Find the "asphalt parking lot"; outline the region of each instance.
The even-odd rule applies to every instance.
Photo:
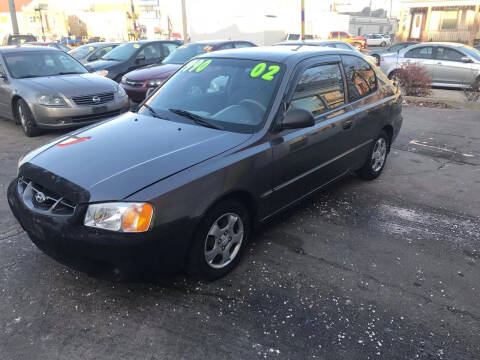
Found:
[[[47,134],[37,138],[26,138],[19,127],[10,122],[0,121],[0,359],[283,359],[478,359],[480,352],[480,177],[480,117],[478,112],[405,107],[404,126],[392,150],[384,174],[374,182],[364,182],[352,176],[305,201],[276,219],[261,230],[239,267],[230,275],[214,283],[198,283],[180,276],[153,284],[121,284],[94,279],[58,264],[36,249],[11,215],[6,200],[6,186],[15,177],[17,161],[21,154],[60,134]]]

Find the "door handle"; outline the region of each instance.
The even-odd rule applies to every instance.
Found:
[[[353,124],[353,121],[349,120],[347,121],[346,121],[342,123],[342,127],[344,130],[348,130],[352,128]]]

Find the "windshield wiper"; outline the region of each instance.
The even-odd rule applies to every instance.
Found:
[[[193,120],[196,123],[203,126],[215,129],[222,130],[224,130],[222,128],[216,125],[211,123],[207,120],[199,115],[196,114],[186,110],[178,109],[170,109],[168,110],[174,113],[188,118]]]
[[[166,120],[170,120],[166,117],[164,117],[158,114],[153,108],[146,104],[141,105],[144,107],[145,107],[149,110],[153,117]]]
[[[76,74],[84,74],[81,72],[76,72],[70,71],[72,72],[60,72],[56,74],[52,75],[53,76],[57,75],[61,75]]]
[[[49,75],[25,75],[27,76],[22,76],[18,78],[20,79],[31,78],[42,77],[47,76],[51,76]]]

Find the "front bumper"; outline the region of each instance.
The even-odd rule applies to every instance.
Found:
[[[122,86],[125,91],[130,99],[135,102],[138,103],[142,102],[146,97],[146,94],[149,88],[148,87],[138,86],[132,86],[125,83],[121,83],[120,86]]]
[[[112,117],[117,116],[129,110],[130,106],[128,97],[124,96],[123,98],[117,99],[105,104],[93,106],[80,106],[76,105],[67,107],[53,107],[36,104],[30,104],[30,108],[39,128],[52,129],[59,129],[85,125],[89,124]]]
[[[18,179],[10,184],[7,194],[9,205],[14,215],[35,245],[46,254],[63,264],[96,277],[118,280],[149,279],[160,273],[173,274],[183,269],[195,226],[191,221],[178,221],[167,226],[154,226],[150,231],[143,233],[121,233],[91,228],[84,226],[83,221],[88,204],[80,204],[76,206],[73,215],[69,216],[43,214],[31,209],[25,205],[18,191]]]

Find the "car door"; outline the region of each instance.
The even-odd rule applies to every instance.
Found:
[[[468,56],[450,47],[444,46],[437,46],[434,56],[436,63],[434,77],[434,82],[436,82],[454,85],[467,85],[471,84],[473,77],[472,64],[463,62],[461,59]]]
[[[274,162],[272,200],[271,205],[274,212],[319,188],[346,173],[348,166],[348,157],[346,153],[350,146],[347,140],[348,136],[348,130],[353,126],[355,114],[351,106],[345,102],[345,85],[341,67],[340,57],[331,55],[311,59],[301,64],[290,82],[292,84],[287,92],[285,106],[289,108],[301,108],[311,111],[315,118],[315,125],[307,128],[288,130],[277,132],[273,131],[271,139]]]
[[[363,165],[367,155],[371,141],[378,135],[380,129],[381,121],[389,116],[384,103],[390,94],[383,94],[378,91],[379,85],[374,69],[364,60],[358,56],[350,55],[341,55],[347,82],[348,96],[353,109],[356,113],[356,118],[348,139],[352,153],[350,159],[350,167],[354,169]]]
[[[1,74],[0,81],[0,114],[7,114],[11,113],[10,102],[10,90],[11,92],[10,86],[6,77],[7,76],[2,63],[2,60],[0,60],[0,76]]]
[[[434,47],[432,46],[419,46],[405,52],[404,57],[406,62],[414,63],[419,65],[426,71],[427,75],[434,79],[435,67],[436,61],[433,57]]]

